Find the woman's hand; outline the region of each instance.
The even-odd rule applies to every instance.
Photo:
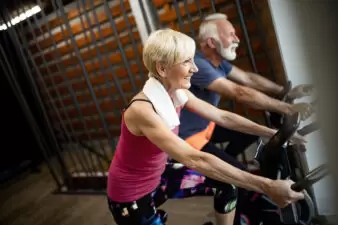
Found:
[[[273,181],[272,181],[270,186],[266,190],[265,192],[267,196],[281,208],[282,208],[286,207],[289,203],[295,202],[304,198],[304,193],[302,192],[296,192],[291,189],[291,186],[294,182],[290,180],[275,180]]]

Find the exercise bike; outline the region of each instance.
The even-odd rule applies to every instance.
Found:
[[[240,195],[238,201],[234,225],[314,225],[319,223],[314,222],[315,214],[315,206],[311,192],[311,185],[327,175],[328,171],[325,165],[321,166],[307,174],[302,167],[301,163],[301,151],[295,146],[289,144],[288,140],[292,137],[295,132],[305,135],[319,129],[316,123],[311,124],[299,130],[298,130],[300,122],[299,115],[295,115],[285,117],[282,122],[278,131],[267,143],[261,142],[258,148],[254,159],[259,168],[259,175],[273,179],[291,179],[296,182],[292,188],[297,191],[306,190],[305,199],[289,205],[282,210],[266,196],[255,192],[246,191],[244,195]],[[203,180],[204,176],[200,175],[195,171],[189,169],[178,163],[170,164],[164,175],[169,182],[177,182],[179,185],[169,185],[178,188],[171,190],[169,198],[182,198],[194,196],[211,196],[214,194],[212,189],[204,185],[202,181],[198,184],[192,183],[188,186],[183,187],[182,178],[195,178],[191,180]],[[182,169],[182,177],[172,177],[170,177],[170,170],[175,170]],[[168,218],[164,211],[158,210],[164,222]]]
[[[254,192],[249,192],[246,196],[239,199],[239,207],[235,221],[235,225],[243,225],[247,224],[254,225],[266,224],[311,225],[317,224],[314,220],[315,216],[315,206],[313,198],[309,193],[311,193],[311,186],[328,174],[328,170],[326,166],[322,165],[306,174],[301,164],[301,158],[302,150],[295,146],[291,145],[288,141],[296,131],[302,135],[308,134],[318,129],[317,123],[312,123],[298,131],[300,121],[298,113],[292,116],[285,116],[278,132],[265,144],[261,141],[256,153],[254,160],[259,168],[259,175],[273,179],[290,179],[296,182],[292,187],[295,191],[305,190],[305,199],[299,201],[291,204],[286,207],[281,209],[265,196]]]
[[[269,198],[264,195],[253,192],[246,192],[244,196],[239,196],[236,212],[235,225],[312,225],[319,224],[315,220],[315,206],[311,189],[312,184],[324,177],[328,172],[327,167],[323,165],[307,174],[304,170],[301,163],[302,159],[301,150],[297,146],[290,145],[289,140],[296,131],[303,136],[313,132],[319,128],[316,123],[311,124],[299,130],[300,121],[299,114],[295,114],[292,116],[283,116],[276,114],[271,114],[270,118],[274,127],[279,130],[266,144],[261,140],[254,160],[259,168],[259,175],[267,177],[271,179],[291,179],[296,182],[292,188],[297,191],[306,190],[305,199],[289,205],[283,209],[278,208]],[[170,170],[175,169],[176,163],[172,164],[168,164],[169,172],[166,176],[168,181],[178,183],[176,190],[172,190],[170,198],[183,198],[191,196],[211,196],[214,194],[212,189],[203,185],[203,182],[190,185],[192,186],[182,187],[182,178],[194,177],[192,180],[203,180],[203,176],[187,168],[182,165],[182,177],[170,177]],[[161,217],[166,219],[165,213],[160,211]],[[291,88],[291,82],[289,82],[289,88]],[[288,101],[284,97],[283,100]]]

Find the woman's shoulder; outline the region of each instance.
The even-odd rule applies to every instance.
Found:
[[[130,101],[125,109],[125,111],[132,111],[133,113],[137,113],[145,109],[149,108],[149,106],[153,108],[153,104],[151,102],[143,92],[139,92],[141,93],[136,94]]]
[[[125,109],[124,114],[124,119],[130,123],[141,122],[140,120],[146,120],[150,118],[152,114],[151,111],[156,112],[153,110],[155,110],[150,100],[141,92],[139,93],[133,97]]]

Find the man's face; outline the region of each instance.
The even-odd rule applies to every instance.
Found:
[[[237,55],[236,50],[239,45],[239,38],[236,36],[234,27],[232,25],[228,20],[220,20],[216,22],[216,23],[218,30],[219,37],[220,41],[216,41],[216,50],[221,56],[223,58],[230,61],[235,60]]]

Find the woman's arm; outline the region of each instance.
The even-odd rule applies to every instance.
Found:
[[[199,172],[204,175],[222,182],[234,184],[236,186],[262,193],[268,193],[271,185],[271,180],[263,177],[256,176],[238,169],[210,154],[199,151],[195,149],[168,129],[157,114],[154,111],[149,103],[140,102],[131,106],[130,106],[125,114],[125,120],[128,127],[133,133],[133,131],[139,135],[144,135],[153,143],[165,152],[172,158],[190,168]]]
[[[130,106],[124,116],[125,121],[130,132],[140,135],[146,136],[149,140],[172,158],[192,169],[206,176],[220,181],[225,183],[229,183],[245,189],[254,191],[265,194],[280,207],[284,207],[292,202],[294,202],[304,198],[304,194],[295,192],[291,190],[292,181],[274,180],[254,175],[236,168],[213,155],[196,150],[187,143],[172,132],[167,127],[160,118],[154,111],[149,103],[139,102]],[[138,104],[143,104],[143,106],[136,107]]]
[[[267,127],[260,125],[250,120],[231,112],[219,109],[208,103],[196,97],[189,91],[185,90],[189,100],[188,101],[185,106],[188,110],[193,112],[209,120],[209,121],[213,121],[220,126],[228,128],[237,131],[253,135],[265,137],[272,137],[276,132],[276,130],[271,129]]]

